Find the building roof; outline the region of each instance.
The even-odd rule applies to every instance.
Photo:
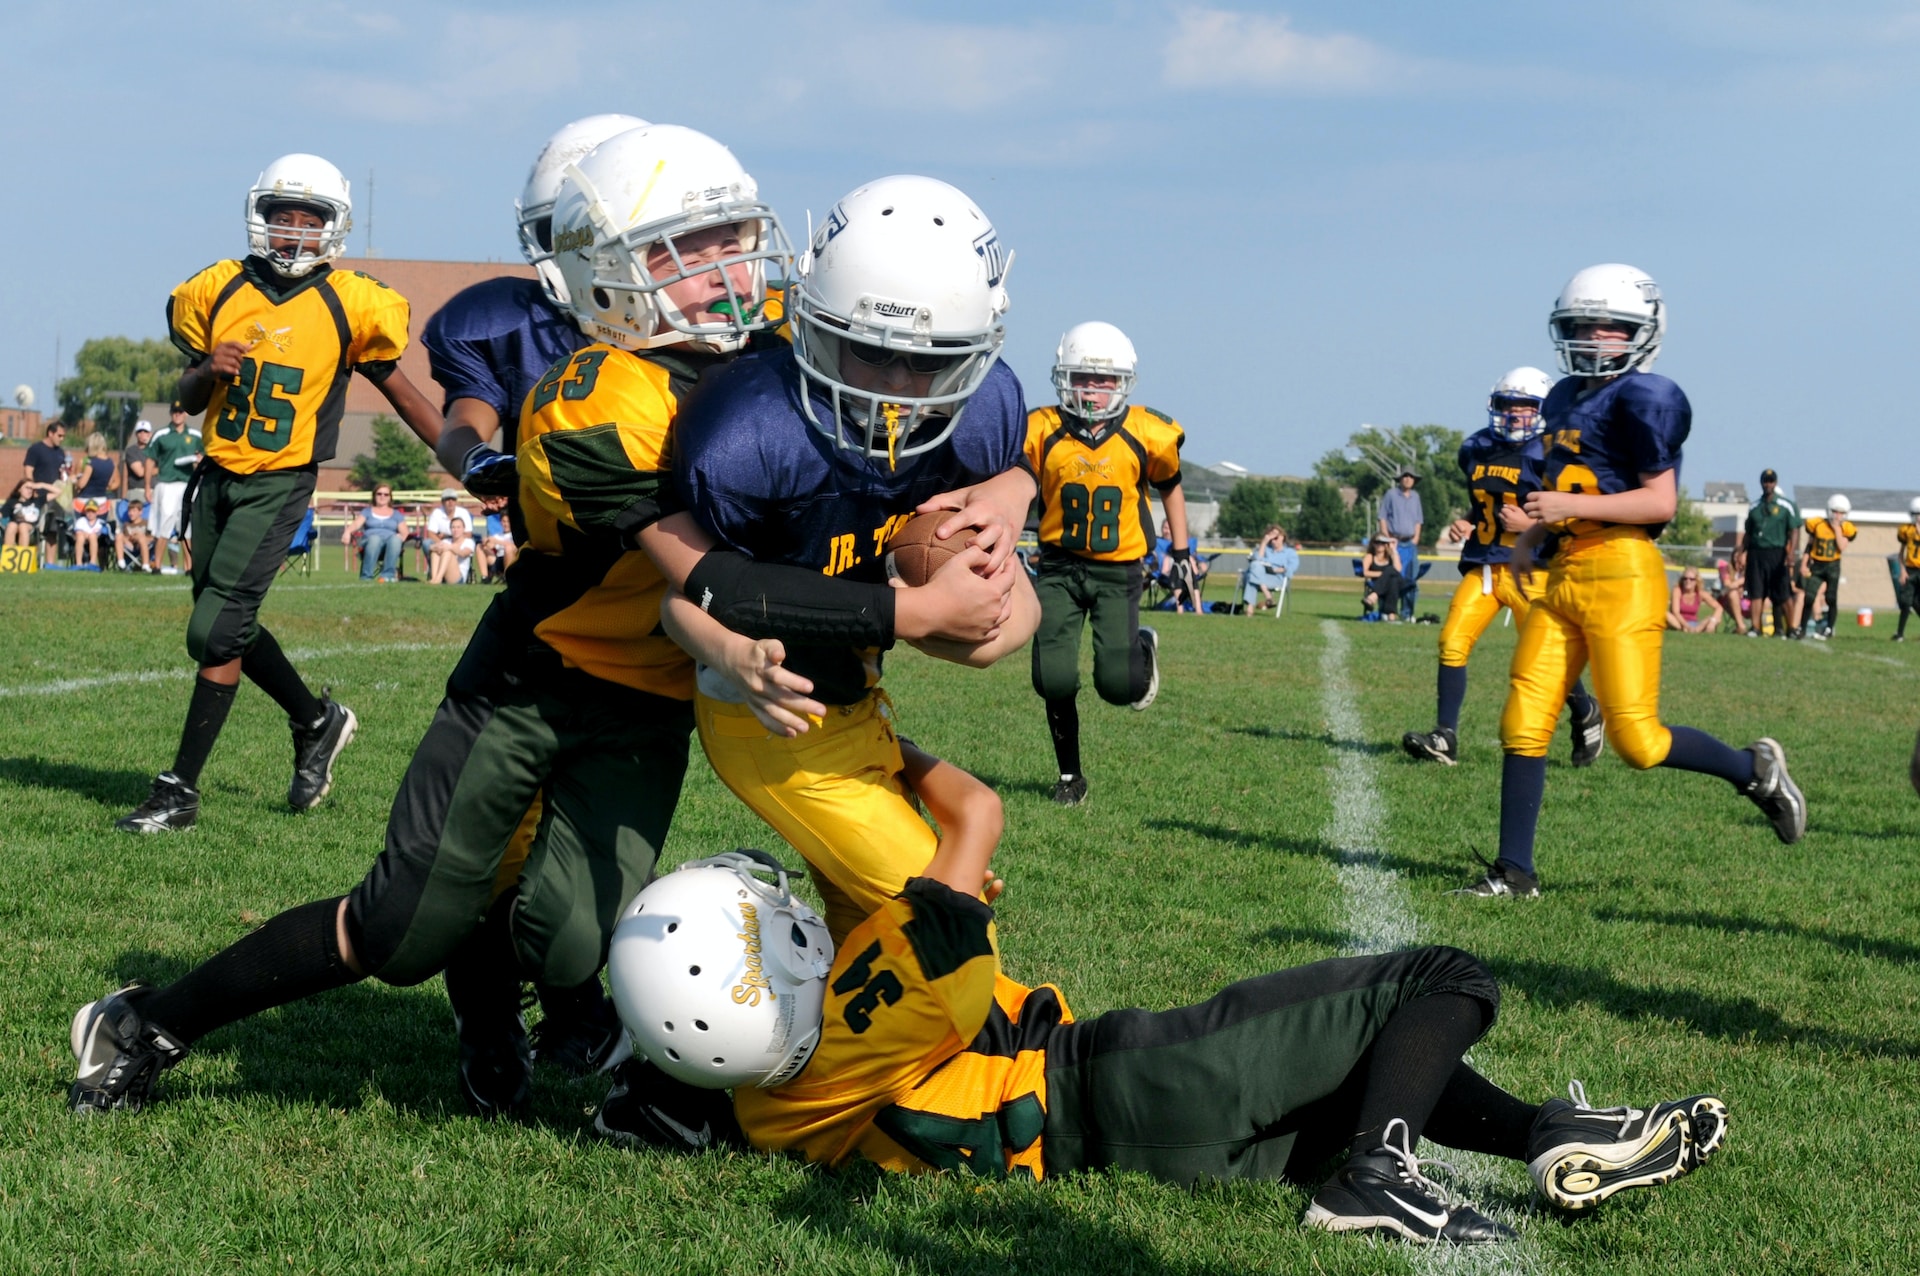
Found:
[[[431,378],[426,353],[419,341],[428,319],[459,291],[476,283],[501,276],[534,277],[534,270],[523,262],[468,262],[342,257],[333,264],[337,270],[359,270],[379,280],[406,297],[411,307],[410,342],[400,362],[401,371],[437,408],[444,403],[444,393]],[[390,406],[378,388],[361,376],[350,381],[346,406],[347,413],[391,413]]]
[[[1910,502],[1919,495],[1920,491],[1854,487],[1843,484],[1795,484],[1792,497],[1804,516],[1811,517],[1822,512],[1829,497],[1835,494],[1844,494],[1850,499],[1853,508],[1850,517],[1856,521],[1887,522],[1904,522],[1908,520]]]
[[[1705,482],[1702,488],[1702,501],[1710,503],[1728,503],[1751,504],[1746,485],[1741,482]]]

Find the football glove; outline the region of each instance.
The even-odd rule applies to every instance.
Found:
[[[462,463],[462,482],[470,493],[478,497],[512,496],[518,489],[517,463],[514,455],[496,452],[488,445],[478,444],[467,452]]]
[[[1186,564],[1190,562],[1192,555],[1191,547],[1169,548],[1169,558],[1173,564]]]

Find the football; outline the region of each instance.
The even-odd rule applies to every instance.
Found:
[[[953,511],[938,511],[915,515],[897,529],[887,543],[885,566],[889,579],[898,579],[910,587],[923,586],[945,564],[964,550],[972,537],[962,530],[943,542],[935,536],[936,530]]]

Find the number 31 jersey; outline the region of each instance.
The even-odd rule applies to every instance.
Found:
[[[1499,518],[1502,506],[1523,504],[1528,494],[1541,488],[1540,472],[1545,451],[1544,442],[1539,437],[1516,444],[1497,435],[1490,426],[1469,435],[1458,451],[1458,464],[1467,481],[1470,507],[1467,516],[1474,526],[1462,549],[1460,564],[1463,575],[1478,566],[1508,562],[1519,534],[1506,530]]]
[[[323,267],[297,280],[285,280],[255,258],[217,262],[178,286],[168,301],[168,321],[171,341],[195,362],[204,361],[221,342],[238,342],[247,349],[237,380],[215,385],[202,441],[207,458],[238,474],[303,467],[333,458],[351,372],[358,367],[376,380],[384,379],[408,345],[409,306],[406,299],[369,275]]]
[[[1154,542],[1148,487],[1164,493],[1180,482],[1180,453],[1185,434],[1174,420],[1151,409],[1132,405],[1096,436],[1081,422],[1052,406],[1033,411],[1028,418],[1025,454],[1038,479],[1041,510],[1039,540],[1043,546],[1063,550],[1094,561],[1131,563],[1144,557]]]

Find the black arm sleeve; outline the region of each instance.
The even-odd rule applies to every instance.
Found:
[[[398,367],[398,360],[374,360],[355,364],[353,369],[376,385],[383,384]]]
[[[895,601],[891,585],[852,582],[807,568],[758,562],[737,551],[717,550],[705,554],[689,576],[683,593],[729,629],[752,638],[772,638],[804,645],[890,648],[894,641]]]

